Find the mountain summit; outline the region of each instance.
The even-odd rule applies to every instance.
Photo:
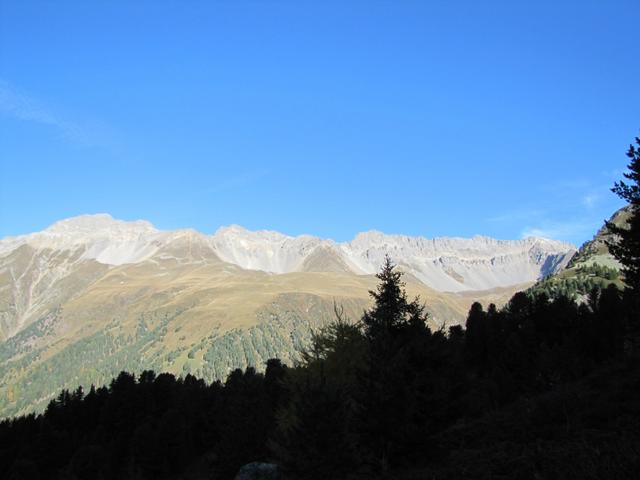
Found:
[[[0,257],[6,257],[23,245],[39,250],[76,251],[80,260],[93,259],[102,264],[113,266],[139,263],[150,259],[169,244],[186,235],[191,238],[190,249],[196,243],[224,262],[230,263],[246,270],[257,270],[277,274],[308,271],[311,264],[317,271],[324,263],[330,271],[338,265],[342,271],[358,275],[370,275],[378,271],[386,254],[396,263],[433,290],[454,292],[492,289],[540,279],[553,273],[566,265],[575,251],[575,246],[563,242],[533,237],[510,241],[477,236],[470,239],[443,237],[432,239],[399,235],[390,235],[377,231],[359,233],[352,241],[341,243],[308,235],[294,237],[271,231],[251,231],[236,225],[220,228],[212,235],[205,235],[192,230],[160,231],[147,221],[128,222],[114,219],[106,214],[80,216],[60,221],[41,232],[0,240]]]

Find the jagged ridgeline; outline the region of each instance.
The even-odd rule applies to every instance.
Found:
[[[472,302],[504,304],[515,292],[564,267],[576,250],[569,244],[536,238],[505,242],[485,237],[428,239],[370,232],[359,234],[353,241],[340,243],[309,236],[291,237],[275,232],[251,232],[239,227],[222,228],[212,236],[189,230],[161,232],[145,221],[125,222],[100,214],[61,221],[39,233],[0,240],[0,417],[41,409],[63,388],[104,384],[123,370],[140,373],[144,368],[184,375],[190,373],[208,381],[225,378],[232,369],[251,365],[262,371],[265,360],[275,356],[292,365],[309,340],[312,331],[334,319],[334,304],[343,306],[346,317],[357,320],[370,302],[368,291],[376,287],[375,275],[387,252],[405,273],[408,294],[419,295],[427,305],[432,328],[464,322]]]
[[[584,300],[593,289],[602,289],[613,283],[621,289],[624,285],[621,273],[621,265],[610,252],[607,244],[616,240],[605,224],[596,234],[593,239],[584,243],[564,268],[547,277],[530,288],[527,292],[534,294],[544,293],[551,298],[555,298],[559,296],[566,296],[576,300]],[[619,227],[626,228],[626,223],[631,216],[630,206],[619,209],[608,221]]]

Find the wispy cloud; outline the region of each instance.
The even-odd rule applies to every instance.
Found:
[[[242,172],[235,175],[224,178],[215,184],[206,189],[206,193],[218,193],[226,191],[241,189],[250,186],[268,174],[270,172],[265,168]]]
[[[569,241],[573,241],[577,238],[587,237],[595,232],[599,225],[594,225],[593,221],[586,221],[564,222],[545,222],[537,227],[526,226],[521,233],[522,238],[531,237],[539,237]]]
[[[104,146],[102,136],[84,126],[68,119],[55,112],[33,97],[17,89],[4,80],[0,79],[0,113],[4,115],[18,120],[35,123],[53,128],[67,141],[82,146]]]
[[[551,182],[545,183],[540,186],[543,191],[560,192],[572,192],[577,190],[581,190],[592,187],[592,181],[585,178],[564,178],[566,179],[556,180]]]
[[[582,201],[583,206],[584,206],[589,209],[590,209],[596,206],[598,202],[602,199],[602,194],[598,192],[592,192],[583,196]]]
[[[524,220],[541,217],[541,216],[545,215],[546,211],[540,208],[523,208],[504,212],[487,218],[486,221],[494,223],[508,223],[516,221]]]
[[[623,174],[628,171],[626,168],[617,168],[609,170],[603,171],[602,172],[602,176],[607,178],[608,179],[618,180],[623,178]]]
[[[517,229],[523,237],[533,236],[557,239],[579,244],[588,239],[602,226],[603,222],[618,206],[613,195],[609,191],[611,186],[604,177],[618,173],[611,171],[589,180],[582,178],[552,180],[540,185],[540,194],[535,203],[521,208],[507,208],[502,212],[497,212],[486,221]]]

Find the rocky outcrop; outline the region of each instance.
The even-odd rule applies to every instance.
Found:
[[[243,466],[235,477],[235,480],[282,480],[282,476],[278,465],[270,463],[254,462]]]

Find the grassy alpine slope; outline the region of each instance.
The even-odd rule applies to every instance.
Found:
[[[303,272],[277,275],[245,270],[213,260],[198,264],[167,260],[120,266],[107,272],[93,273],[83,288],[56,284],[55,301],[42,307],[43,316],[7,341],[0,343],[0,417],[42,410],[61,388],[104,384],[123,370],[138,372],[148,369],[182,375],[191,373],[209,382],[225,378],[232,369],[253,366],[261,370],[267,358],[277,357],[290,364],[297,360],[300,350],[309,343],[311,331],[334,319],[334,302],[342,306],[350,319],[357,319],[370,302],[366,292],[375,286],[374,276],[358,276],[335,272]],[[431,313],[433,327],[460,323],[476,296],[469,294],[448,294],[433,291],[416,280],[409,280],[408,289],[426,302]],[[517,287],[481,292],[478,296],[486,302],[504,303]],[[100,264],[90,262],[98,270]]]

